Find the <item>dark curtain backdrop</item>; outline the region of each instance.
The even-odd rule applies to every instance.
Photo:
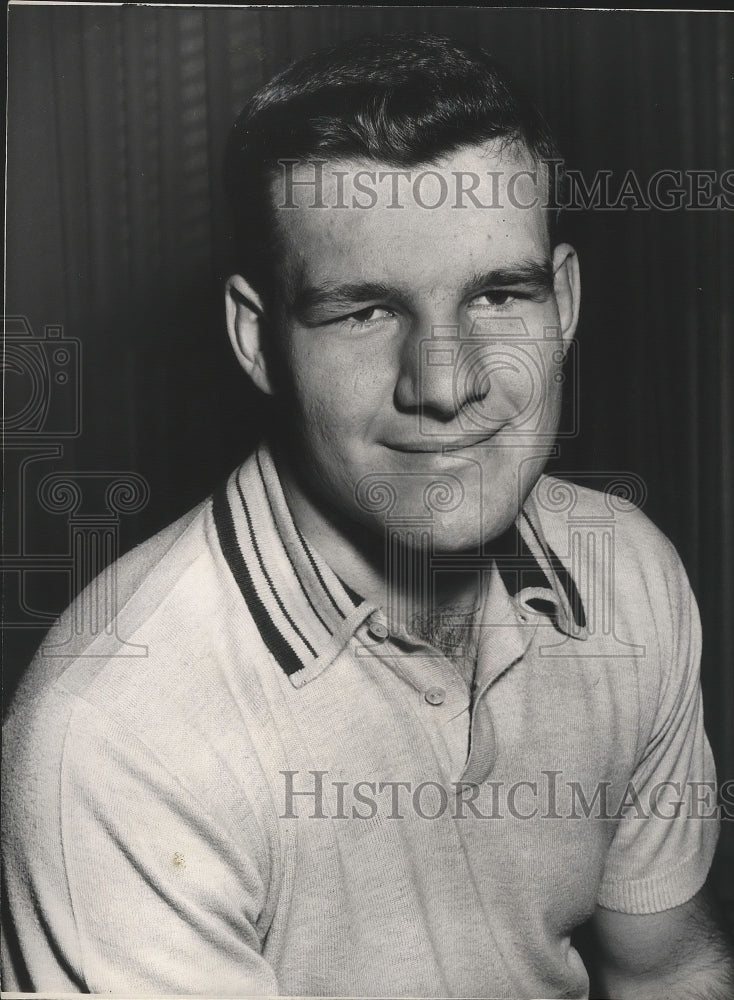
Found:
[[[229,125],[248,94],[293,57],[365,33],[427,28],[487,45],[536,99],[558,136],[570,164],[590,177],[600,169],[647,178],[658,169],[722,171],[733,166],[734,20],[731,15],[418,8],[218,9],[81,6],[18,6],[10,12],[7,313],[26,318],[44,360],[50,404],[43,427],[15,421],[6,456],[6,686],[11,691],[16,676],[78,580],[68,572],[69,516],[39,504],[38,487],[49,472],[136,472],[149,486],[148,504],[117,519],[117,543],[121,552],[165,525],[208,494],[250,448],[259,431],[258,407],[229,354],[220,302],[222,281],[232,263],[227,213],[220,182],[221,151]],[[732,345],[734,214],[731,210],[569,213],[568,234],[581,253],[584,292],[579,340],[580,434],[564,443],[553,471],[633,472],[646,486],[645,510],[678,546],[700,603],[705,637],[703,676],[708,727],[722,779],[733,778],[734,520],[732,480]],[[49,325],[79,341],[80,366],[59,382]],[[8,365],[8,413],[24,410],[29,375]],[[719,854],[718,877],[733,896],[734,840],[728,823]],[[74,406],[82,400],[80,433],[74,436]]]

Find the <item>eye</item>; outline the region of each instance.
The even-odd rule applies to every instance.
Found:
[[[518,300],[518,295],[507,290],[499,289],[488,291],[472,300],[470,305],[489,306],[500,309],[509,306]]]
[[[361,325],[365,326],[372,325],[394,318],[396,314],[394,311],[386,307],[374,306],[370,306],[350,314],[346,319],[356,325]]]

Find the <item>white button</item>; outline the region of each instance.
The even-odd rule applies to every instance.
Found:
[[[374,617],[368,624],[368,633],[376,642],[383,642],[389,637],[389,631],[385,623],[378,618]]]
[[[436,706],[443,704],[445,700],[446,693],[444,689],[440,687],[434,687],[427,690],[424,695],[425,700],[430,704]]]

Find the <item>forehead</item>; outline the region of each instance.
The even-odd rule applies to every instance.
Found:
[[[373,162],[363,163],[350,160],[310,162],[283,165],[271,188],[288,284],[367,280],[420,288],[465,280],[468,273],[507,265],[517,260],[546,259],[550,250],[543,202],[546,189],[543,176],[525,149],[492,143],[464,148],[430,164],[403,169]]]

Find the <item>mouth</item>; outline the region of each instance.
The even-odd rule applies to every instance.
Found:
[[[486,443],[493,439],[499,431],[499,429],[486,434],[473,436],[464,436],[458,439],[447,439],[429,440],[423,439],[418,441],[398,442],[387,441],[382,444],[390,450],[402,453],[411,454],[441,455],[441,454],[462,452]]]

